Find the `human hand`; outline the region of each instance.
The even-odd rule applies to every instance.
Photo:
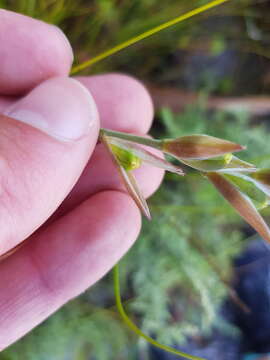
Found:
[[[99,128],[99,116],[102,127],[143,134],[147,132],[151,124],[153,113],[152,104],[148,94],[140,83],[124,75],[115,74],[78,78],[79,82],[68,77],[73,57],[71,48],[66,38],[58,28],[30,18],[0,9],[0,113],[7,115],[1,116],[0,143],[0,256],[27,239],[24,246],[0,263],[0,351],[14,342],[72,298],[79,294],[98,280],[114,265],[133,243],[138,235],[141,224],[140,213],[132,199],[128,196],[109,157],[101,144],[96,145]],[[157,188],[162,178],[162,171],[144,165],[134,172],[143,192],[147,197]]]

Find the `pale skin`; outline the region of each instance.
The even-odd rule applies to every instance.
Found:
[[[96,143],[100,126],[120,131],[146,134],[152,124],[153,112],[152,102],[145,88],[136,80],[125,75],[113,74],[79,78],[75,81],[68,77],[73,59],[71,47],[62,32],[55,27],[11,12],[0,10],[0,112],[17,119],[1,118],[0,137],[0,256],[27,239],[26,244],[0,264],[0,351],[12,344],[68,301],[78,295],[100,279],[122,257],[138,237],[141,225],[141,215],[133,200],[128,196],[104,148]],[[138,182],[145,196],[150,195],[157,189],[164,173],[158,169],[144,165],[135,171]],[[56,137],[42,127],[38,129],[19,120],[32,121],[33,114],[42,116],[51,127],[58,122],[63,133],[71,122],[73,127],[70,131],[77,135],[76,139],[68,140]]]

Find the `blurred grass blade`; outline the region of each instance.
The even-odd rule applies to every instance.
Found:
[[[122,303],[121,296],[120,288],[119,273],[119,266],[117,263],[113,269],[114,291],[116,302],[116,306],[125,324],[136,334],[144,339],[149,343],[158,348],[186,359],[193,360],[205,360],[205,359],[185,353],[168,346],[161,344],[140,330],[131,320],[126,313]]]
[[[193,168],[203,172],[218,172],[225,173],[234,171],[241,172],[254,172],[257,170],[255,165],[251,164],[240,159],[232,155],[228,157],[228,154],[221,157],[211,159],[201,160],[194,160],[178,159],[185,164]]]
[[[165,160],[157,156],[143,148],[134,143],[120,139],[111,137],[107,137],[108,142],[125,150],[128,150],[145,162],[151,165],[171,172],[176,173],[179,175],[184,175],[184,173],[182,169],[178,166],[176,166]]]
[[[162,24],[151,29],[120,44],[115,46],[108,50],[78,65],[73,67],[71,71],[71,75],[75,74],[96,63],[138,42],[163,30],[192,17],[199,14],[204,12],[212,8],[224,3],[229,0],[216,0],[208,2],[208,3],[188,12],[177,17]]]
[[[225,154],[243,150],[245,148],[238,144],[222,139],[202,134],[193,134],[195,135],[183,136],[176,139],[166,139],[162,141],[162,150],[167,153],[179,159],[180,158],[186,160],[202,160],[220,156]]]
[[[103,133],[101,134],[100,135],[100,139],[107,149],[110,155],[112,160],[116,167],[127,190],[129,194],[133,199],[138,207],[145,216],[150,220],[151,218],[150,212],[146,201],[140,191],[137,184],[135,179],[131,172],[127,171],[119,162],[115,156],[111,148],[106,135]]]
[[[264,220],[258,212],[251,200],[245,195],[241,192],[228,180],[222,175],[218,173],[213,172],[211,173],[205,173],[208,178],[223,196],[237,211],[245,221],[255,229],[260,235],[260,236],[268,242],[270,242],[270,231],[267,225]]]

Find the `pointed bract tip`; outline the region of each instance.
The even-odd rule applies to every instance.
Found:
[[[152,219],[152,217],[150,211],[146,212],[144,212],[144,214],[148,221],[151,221]]]
[[[178,175],[183,176],[185,176],[185,172],[181,169],[180,168],[175,171]]]

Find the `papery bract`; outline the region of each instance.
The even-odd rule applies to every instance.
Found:
[[[162,150],[167,153],[177,158],[185,159],[189,159],[200,160],[207,159],[219,156],[229,153],[244,150],[244,147],[240,145],[233,142],[202,134],[194,134],[196,135],[183,136],[176,139],[168,139],[162,141]]]
[[[270,231],[267,225],[262,217],[259,213],[250,199],[240,191],[228,180],[221,174],[213,172],[205,174],[223,196],[244,219],[250,225],[260,234],[262,238],[269,242],[270,242]]]
[[[258,169],[254,165],[244,161],[240,159],[233,155],[228,158],[228,154],[221,157],[211,159],[199,160],[194,160],[178,159],[183,163],[197,170],[204,172],[218,172],[225,173],[235,171],[240,172],[244,172],[248,173],[250,172],[254,172]]]
[[[135,178],[131,172],[125,169],[125,168],[121,163],[121,158],[117,157],[114,153],[112,148],[108,141],[108,137],[104,134],[103,133],[100,137],[100,138],[103,144],[104,144],[108,151],[111,156],[112,160],[115,165],[128,192],[144,215],[150,220],[151,218],[150,211],[146,201],[143,196],[138,186]],[[125,155],[125,164],[126,162],[126,153]]]

